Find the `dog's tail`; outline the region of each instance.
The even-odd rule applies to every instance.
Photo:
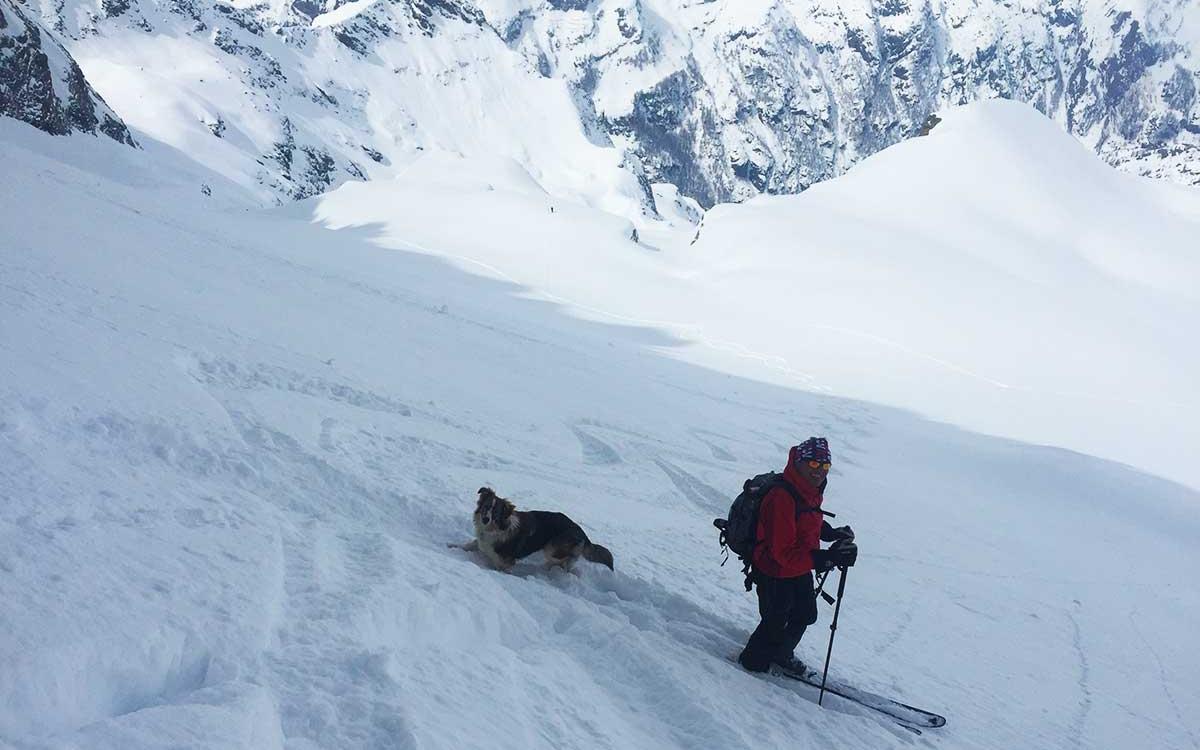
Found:
[[[614,570],[613,557],[610,551],[602,545],[586,542],[583,547],[582,552],[583,558],[591,562],[603,564],[611,570]]]

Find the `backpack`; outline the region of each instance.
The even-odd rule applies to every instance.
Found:
[[[727,562],[729,553],[733,552],[743,564],[742,571],[745,575],[745,587],[748,592],[752,587],[752,557],[754,548],[758,545],[757,532],[759,510],[763,499],[775,487],[783,487],[796,502],[797,512],[815,511],[831,516],[835,514],[817,509],[809,509],[793,487],[778,472],[767,472],[746,480],[740,493],[731,504],[727,517],[714,519],[713,524],[720,532],[719,541],[725,555],[722,566]]]

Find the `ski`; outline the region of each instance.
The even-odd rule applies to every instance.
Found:
[[[825,685],[826,692],[885,715],[901,726],[917,735],[922,734],[922,729],[930,729],[945,726],[946,717],[831,679]],[[803,676],[786,672],[774,667],[769,672],[760,674],[764,677],[771,677],[804,684],[819,690],[821,686],[821,672],[809,668]],[[731,662],[738,664],[736,656],[730,656]]]
[[[884,714],[910,729],[917,730],[927,728],[937,728],[946,724],[946,717],[831,679],[825,684],[825,691]],[[801,682],[819,689],[821,685],[821,673],[810,668],[802,675],[773,671],[778,676]]]

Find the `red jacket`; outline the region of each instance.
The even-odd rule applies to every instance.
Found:
[[[823,498],[821,490],[814,487],[794,469],[794,447],[789,454],[787,466],[783,473],[784,479],[811,510],[798,510],[791,494],[784,487],[776,487],[767,494],[760,505],[756,538],[758,542],[753,550],[752,559],[754,567],[765,575],[777,578],[793,578],[803,576],[814,569],[811,551],[819,548],[823,516],[819,511]]]

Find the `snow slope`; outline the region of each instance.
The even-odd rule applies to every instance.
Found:
[[[1194,387],[1200,356],[1193,342],[1200,320],[1200,191],[1134,178],[1109,169],[1054,125],[1020,104],[996,101],[950,111],[930,136],[882,152],[845,176],[794,198],[766,198],[738,212],[723,207],[707,216],[694,259],[715,288],[758,276],[762,297],[788,293],[787,268],[798,267],[820,282],[798,295],[802,310],[745,341],[800,363],[839,393],[914,408],[932,417],[992,433],[1061,446],[1126,462],[1200,488],[1200,467],[1193,458],[1200,441],[1200,404]],[[771,303],[746,305],[729,330],[754,330],[748,321],[775,316],[779,310]]]
[[[1200,442],[1200,407],[1194,387],[1200,356],[1192,341],[1200,325],[1200,252],[1200,192],[1124,175],[1105,166],[1061,129],[1025,105],[997,100],[948,111],[929,137],[908,141],[863,162],[848,174],[795,196],[765,197],[708,211],[697,234],[643,232],[644,245],[624,242],[617,222],[560,204],[550,217],[551,198],[505,187],[500,168],[422,160],[395,181],[348,185],[322,198],[315,214],[331,226],[378,225],[389,245],[470,259],[571,307],[604,320],[650,324],[673,331],[692,344],[677,355],[724,371],[899,406],[972,429],[1099,455],[1200,487],[1200,466],[1193,457]],[[396,205],[423,206],[419,211],[396,211]],[[453,186],[429,188],[436,179]]]
[[[54,139],[7,120],[0,125],[7,178],[0,187],[0,743],[18,748],[771,747],[1194,747],[1200,743],[1200,661],[1188,638],[1200,611],[1194,583],[1200,496],[1183,486],[1076,452],[983,435],[904,411],[718,371],[668,328],[582,318],[546,295],[589,288],[645,309],[712,289],[685,274],[684,252],[703,259],[722,222],[706,222],[697,246],[631,244],[620,219],[547,200],[504,163],[442,168],[418,205],[396,183],[392,206],[442,224],[445,244],[424,249],[455,256],[475,231],[508,238],[507,259],[539,258],[538,268],[480,269],[388,247],[412,228],[365,219],[336,232],[322,226],[370,196],[350,192],[264,214],[178,199],[191,186],[154,156],[85,138]],[[950,725],[921,739],[835,699],[819,710],[810,694],[745,674],[728,662],[755,623],[755,605],[732,565],[720,566],[711,522],[746,476],[779,464],[789,443],[813,433],[829,435],[836,455],[828,506],[858,531],[863,553],[849,578],[832,671],[947,714]],[[444,543],[466,539],[475,489],[487,483],[527,507],[565,510],[617,556],[616,573],[586,565],[574,574],[548,573],[528,564],[505,576]],[[829,609],[800,648],[813,661],[823,652]],[[540,271],[547,291],[492,277]],[[490,197],[506,206],[507,225],[482,212]]]

